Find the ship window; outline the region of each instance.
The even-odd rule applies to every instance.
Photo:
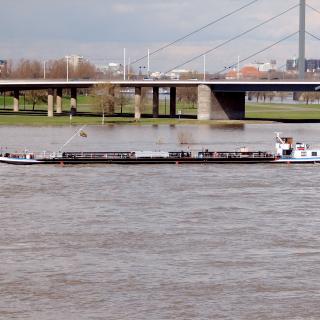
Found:
[[[308,156],[307,155],[307,154],[304,150],[302,153],[301,151],[301,156],[304,157]]]
[[[315,157],[319,156],[318,155],[318,153],[316,152],[312,152],[312,156]]]

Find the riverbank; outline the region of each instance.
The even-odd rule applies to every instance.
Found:
[[[312,104],[307,105],[303,104],[260,104],[251,103],[246,105],[246,119],[237,121],[233,120],[216,121],[216,120],[200,121],[196,119],[196,108],[190,105],[182,112],[181,119],[177,118],[169,118],[162,104],[161,107],[160,118],[152,118],[150,110],[145,110],[144,116],[138,121],[134,119],[133,112],[128,106],[120,110],[116,109],[117,115],[105,118],[105,124],[116,125],[197,125],[206,124],[206,125],[231,124],[266,123],[277,122],[320,122],[320,105]],[[90,112],[90,106],[79,104],[78,109],[79,113],[70,120],[69,112],[65,106],[64,113],[51,118],[47,117],[46,106],[39,106],[35,111],[30,110],[30,106],[22,107],[20,112],[14,113],[10,108],[0,109],[0,125],[15,126],[55,126],[78,125],[102,125],[102,118],[99,114]]]
[[[285,122],[290,122],[291,119],[292,122],[299,121],[303,122],[304,119],[307,122],[313,120],[320,122],[320,104],[275,104],[251,103],[246,105],[246,119],[254,119],[280,121],[285,120]]]
[[[20,114],[10,115],[6,114],[4,115],[0,113],[0,126],[57,126],[80,125],[102,125],[102,118],[95,116],[75,116],[70,120],[70,116],[57,116],[50,118],[44,115],[26,115]],[[132,117],[106,117],[104,125],[132,125],[136,126],[151,125],[216,125],[258,123],[272,123],[272,121],[248,120],[210,120],[200,121],[196,119],[176,118],[141,118],[140,120],[136,120]]]

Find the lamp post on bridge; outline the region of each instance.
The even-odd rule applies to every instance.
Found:
[[[46,79],[46,60],[44,60],[43,63],[43,78]]]
[[[69,56],[64,57],[66,58],[66,69],[67,75],[66,73],[67,83],[69,80],[69,62],[70,56]]]
[[[305,76],[305,43],[306,23],[306,0],[300,0],[300,13],[299,34],[299,59],[298,64],[299,76],[299,80],[304,80]]]
[[[139,75],[140,77],[144,76],[144,71],[145,73],[146,66],[139,66]]]
[[[204,54],[203,57],[203,80],[205,83],[206,79],[206,54]]]
[[[123,51],[123,61],[124,59],[123,64],[123,80],[126,81],[126,48],[124,48]]]

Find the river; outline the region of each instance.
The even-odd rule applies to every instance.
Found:
[[[0,168],[1,179],[0,208],[0,319],[39,319],[44,320],[71,319],[146,319],[150,320],[175,319],[304,319],[320,319],[320,203],[319,194],[320,169],[319,165],[158,165],[124,166],[112,165],[50,166],[13,166],[2,164]],[[65,150],[175,150],[188,147],[193,150],[209,149],[228,150],[246,146],[253,150],[273,150],[275,130],[313,145],[320,144],[320,124],[250,124],[229,126],[99,126],[86,128],[87,138],[75,138]],[[74,127],[50,128],[0,127],[1,146],[14,150],[57,150],[75,131]],[[178,141],[183,138],[189,144],[181,146]]]

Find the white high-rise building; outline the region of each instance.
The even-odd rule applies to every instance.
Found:
[[[64,57],[69,60],[69,65],[75,69],[77,69],[80,64],[84,61],[84,57],[82,56],[76,55],[74,54],[72,55]]]
[[[259,72],[267,72],[272,70],[276,70],[277,68],[277,64],[276,60],[272,60],[269,62],[257,62],[253,65],[258,69]]]

